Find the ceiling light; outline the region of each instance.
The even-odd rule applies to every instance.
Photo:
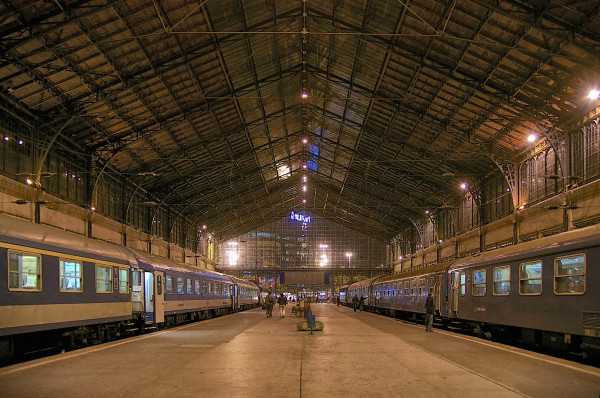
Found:
[[[308,97],[308,93],[306,92],[302,92],[301,94],[301,98],[303,99],[307,99]]]
[[[305,169],[307,169],[307,165],[305,164],[303,164],[302,168]]]
[[[303,199],[302,202],[304,205],[306,203],[306,199]]]
[[[206,229],[206,225],[202,225],[201,229],[202,228],[204,231]]]
[[[7,141],[9,141],[9,137],[8,136],[4,136],[4,140]]]
[[[302,179],[303,182],[306,182],[307,180],[307,176],[303,176]]]
[[[27,178],[25,182],[26,182],[27,185],[31,185],[33,184],[33,180],[31,178]]]
[[[305,184],[302,188],[303,191],[306,191],[307,190],[307,186]]]
[[[305,145],[306,144],[308,143],[308,139],[307,138],[303,138],[302,141]]]
[[[463,189],[467,189],[467,184],[465,183],[463,183],[459,186]]]
[[[534,134],[530,134],[527,139],[530,142],[534,142],[537,138]]]
[[[599,98],[600,96],[600,91],[596,89],[594,89],[589,92],[587,97],[592,100],[595,100]]]

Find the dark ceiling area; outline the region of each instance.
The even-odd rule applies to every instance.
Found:
[[[206,224],[224,239],[238,236],[302,209],[385,240],[424,215],[424,209],[437,209],[458,197],[460,181],[476,182],[499,171],[498,162],[515,161],[532,147],[528,135],[564,134],[585,115],[585,94],[600,76],[600,1],[488,0],[100,0],[2,0],[0,8],[0,87],[3,94],[43,121],[52,121],[62,136],[104,168],[124,175],[162,204],[177,208],[188,221]]]

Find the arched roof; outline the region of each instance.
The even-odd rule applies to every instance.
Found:
[[[527,135],[563,134],[590,110],[584,95],[598,81],[600,33],[597,1],[445,0],[251,0],[11,0],[0,3],[0,95],[36,117],[49,137],[57,131],[106,169],[123,174],[163,204],[176,207],[187,219],[205,224],[224,238],[240,235],[302,208],[381,238],[391,237],[429,209],[442,206],[457,195],[457,184],[464,179],[478,180],[498,170],[495,161],[514,160],[528,148]],[[302,190],[303,175],[308,176],[307,191]]]

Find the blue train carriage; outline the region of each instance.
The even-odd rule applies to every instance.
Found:
[[[364,296],[364,310],[367,310],[371,305],[371,308],[374,304],[371,299],[372,295],[372,283],[380,277],[371,277],[358,282],[352,284],[348,286],[347,294],[347,298],[351,306],[354,295],[359,299]]]
[[[0,358],[13,356],[14,354],[64,345],[68,348],[92,342],[108,340],[117,336],[131,319],[130,270],[133,261],[130,254],[118,246],[105,242],[86,238],[73,233],[0,214]]]
[[[348,305],[349,304],[348,293],[348,285],[344,285],[344,286],[339,287],[339,296],[340,304],[344,305]]]
[[[242,279],[233,276],[229,276],[233,284],[233,310],[237,311],[255,308],[259,306],[259,297],[260,287],[256,283]]]
[[[230,277],[219,273],[195,267],[172,260],[142,252],[132,250],[137,260],[138,268],[133,274],[132,297],[134,316],[139,319],[143,320],[146,329],[159,326],[170,326],[191,321],[204,319],[227,314],[233,312],[233,283]]]
[[[475,332],[483,332],[488,337],[505,333],[516,333],[521,341],[561,350],[571,350],[579,348],[585,351],[600,351],[600,291],[597,286],[600,282],[600,269],[597,263],[600,256],[600,224],[484,253],[478,256],[457,260],[448,270],[450,295],[448,309],[444,316],[475,322]]]
[[[381,277],[373,281],[372,292],[372,306],[376,308],[381,312],[391,316],[410,314],[414,317],[425,314],[425,301],[429,293],[434,295],[435,312],[439,314],[447,312],[447,285],[446,281],[448,270],[455,261],[450,261],[431,267],[422,268],[388,276]]]

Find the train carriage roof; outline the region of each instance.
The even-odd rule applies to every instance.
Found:
[[[212,279],[216,281],[224,281],[231,282],[231,278],[223,274],[205,269],[201,269],[196,267],[159,256],[150,254],[136,250],[130,249],[137,259],[140,268],[144,270],[170,272],[184,274],[192,274],[197,277]]]
[[[353,288],[359,288],[367,286],[369,286],[377,279],[381,277],[379,276],[375,277],[373,277],[365,279],[361,281],[349,285],[349,288],[355,289]]]
[[[230,275],[227,275],[231,280],[239,286],[242,286],[255,289],[259,289],[259,287],[256,283]]]
[[[481,266],[492,263],[509,262],[515,259],[534,258],[553,252],[558,252],[569,249],[575,250],[581,248],[591,245],[600,245],[600,224],[598,224],[542,238],[512,246],[502,248],[472,256],[459,259],[452,265],[450,271],[463,269],[474,266]]]
[[[435,273],[440,271],[445,272],[456,262],[456,260],[453,260],[441,263],[440,263],[432,267],[424,267],[400,273],[382,277],[375,282],[376,284],[383,283],[388,283],[407,278],[419,276],[426,274]]]
[[[131,254],[119,245],[96,239],[87,238],[81,235],[50,226],[38,224],[29,221],[4,214],[0,214],[0,241],[10,244],[29,247],[41,250],[55,252],[67,255],[83,257],[88,257],[93,260],[100,260],[132,265],[136,262]]]

